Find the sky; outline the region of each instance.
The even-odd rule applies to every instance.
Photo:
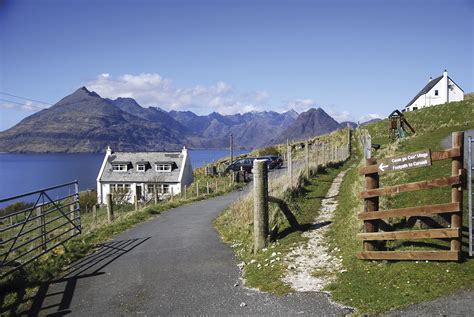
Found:
[[[446,68],[450,76],[466,93],[474,91],[474,0],[326,1],[285,1],[271,0],[233,1],[69,0],[0,0],[0,131],[10,128],[27,116],[58,101],[83,85],[107,98],[133,97],[144,107],[158,106],[166,110],[190,110],[201,115],[215,111],[225,114],[270,110],[281,112],[291,109],[301,112],[313,107],[321,107],[339,121],[361,121],[386,116],[395,109],[402,109],[427,82],[429,77],[439,77]]]

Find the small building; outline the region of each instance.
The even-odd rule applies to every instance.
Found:
[[[121,202],[134,203],[136,197],[141,201],[147,201],[154,198],[155,193],[160,198],[179,194],[184,187],[190,185],[193,181],[193,172],[188,151],[184,146],[181,152],[114,152],[108,147],[101,167],[97,179],[97,192],[99,204],[105,204],[107,195],[112,193],[115,201]]]
[[[464,100],[464,92],[448,75],[447,71],[445,70],[442,75],[434,79],[430,78],[428,84],[407,104],[403,110],[403,112],[413,111],[422,108],[442,104],[449,102],[460,101]]]

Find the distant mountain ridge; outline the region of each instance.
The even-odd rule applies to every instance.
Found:
[[[128,151],[176,150],[185,145],[191,148],[224,148],[228,147],[230,133],[234,135],[234,143],[236,147],[247,148],[263,147],[272,144],[286,142],[286,139],[301,139],[330,132],[341,127],[346,127],[347,123],[339,124],[320,108],[299,114],[292,110],[282,113],[272,111],[250,112],[242,114],[224,115],[214,112],[208,115],[198,115],[190,111],[166,111],[158,107],[142,108],[133,98],[118,98],[114,100],[102,97],[83,86],[47,109],[42,110],[24,119],[13,127],[0,133],[0,152],[102,152],[108,145],[117,150]]]

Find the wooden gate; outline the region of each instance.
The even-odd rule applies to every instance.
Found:
[[[364,221],[364,233],[357,234],[357,239],[363,241],[364,251],[357,254],[357,258],[372,260],[426,260],[459,261],[461,256],[461,237],[463,201],[463,186],[465,179],[465,171],[463,167],[464,132],[454,132],[452,136],[452,148],[444,151],[432,152],[428,150],[422,151],[384,160],[378,163],[373,159],[366,159],[366,166],[359,170],[359,175],[365,175],[365,182],[366,190],[360,193],[360,198],[364,199],[364,212],[358,213],[358,219]],[[451,202],[442,204],[418,206],[413,207],[379,211],[379,197],[412,191],[451,186]],[[452,172],[450,177],[439,178],[379,188],[379,174],[429,166],[432,161],[439,161],[452,158]],[[440,214],[450,214],[450,224],[448,228],[420,230],[398,231],[379,231],[378,221],[395,217],[428,216],[438,215]],[[399,240],[432,239],[432,238],[451,239],[450,251],[384,251],[384,242],[388,240]]]

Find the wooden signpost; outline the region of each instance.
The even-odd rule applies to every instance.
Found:
[[[364,212],[358,213],[358,218],[364,221],[364,233],[357,234],[357,239],[364,242],[364,251],[357,254],[357,258],[372,260],[423,260],[460,261],[461,255],[462,197],[465,171],[463,167],[463,132],[454,132],[452,136],[452,148],[444,151],[432,152],[428,150],[411,153],[379,161],[367,158],[365,167],[359,169],[359,174],[365,176],[366,182],[366,190],[361,192],[359,196],[364,200]],[[392,195],[406,192],[451,186],[451,202],[442,204],[418,206],[379,211],[379,196]],[[429,166],[433,162],[452,158],[452,172],[450,177],[446,177],[391,186],[379,189],[379,173],[394,172]],[[440,214],[451,214],[449,228],[441,228],[422,230],[396,231],[382,231],[379,225],[383,223],[393,230],[388,224],[384,223],[383,219],[398,217],[425,216],[432,216]],[[396,240],[434,239],[432,238],[451,239],[451,246],[449,251],[385,251],[383,246],[386,240]]]
[[[401,171],[409,169],[431,166],[431,154],[430,150],[424,150],[426,151],[421,151],[407,154],[400,156],[380,161],[378,165],[378,172],[381,173]]]

